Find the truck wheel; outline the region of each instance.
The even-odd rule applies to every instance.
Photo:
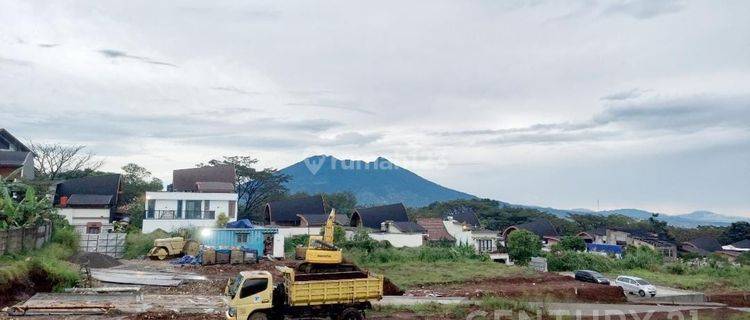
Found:
[[[269,319],[267,314],[262,312],[256,312],[249,316],[248,320],[267,320]]]
[[[338,320],[364,320],[365,318],[361,310],[360,310],[356,308],[348,308],[343,310],[338,318]]]

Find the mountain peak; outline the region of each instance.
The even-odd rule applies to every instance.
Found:
[[[377,157],[372,163],[359,160],[344,159],[340,160],[328,155],[315,155],[279,171],[292,179],[284,185],[293,193],[304,192],[309,194],[342,192],[347,191],[354,193],[360,205],[374,205],[396,203],[401,202],[408,206],[423,206],[436,201],[445,201],[459,199],[474,198],[474,196],[462,192],[447,188],[425,179],[410,171],[398,166],[384,157]]]

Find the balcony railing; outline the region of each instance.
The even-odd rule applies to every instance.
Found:
[[[183,210],[181,213],[176,210],[146,210],[145,212],[144,219],[163,220],[213,220],[216,216],[215,211],[205,211]]]

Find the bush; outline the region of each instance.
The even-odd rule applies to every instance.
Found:
[[[686,273],[688,269],[688,268],[684,263],[680,262],[676,262],[674,263],[670,263],[663,266],[663,270],[668,273],[678,275],[682,275]]]
[[[561,250],[574,251],[586,251],[587,247],[585,242],[582,238],[575,236],[564,236],[557,245],[558,245]]]
[[[742,265],[746,266],[750,265],[750,252],[745,252],[741,254],[736,258],[736,262],[741,264]]]
[[[219,228],[225,228],[227,223],[229,222],[229,217],[224,213],[220,213],[217,218],[216,223],[216,227]]]
[[[51,238],[51,242],[59,244],[64,247],[71,250],[74,254],[78,249],[80,241],[80,235],[75,231],[73,227],[68,226],[66,227],[58,228],[54,228],[52,234]]]
[[[619,262],[619,269],[639,269],[654,270],[663,264],[663,255],[654,250],[644,246],[637,247],[628,247],[622,258]]]
[[[289,253],[290,252],[294,252],[295,248],[299,245],[305,246],[308,244],[309,240],[309,235],[295,235],[285,240],[285,252]]]
[[[125,249],[123,254],[123,258],[128,259],[134,259],[143,257],[149,252],[153,245],[155,239],[165,238],[170,235],[160,230],[158,230],[151,233],[145,234],[138,231],[134,231],[127,234],[126,239]]]
[[[404,248],[382,247],[376,248],[371,251],[367,251],[360,248],[355,248],[348,252],[349,257],[357,263],[366,264],[376,264],[393,263],[424,262],[431,263],[445,261],[457,262],[464,261],[487,261],[488,257],[483,255],[477,254],[472,247],[468,246],[440,247],[423,246],[418,248]]]
[[[613,270],[616,264],[615,260],[605,256],[595,254],[571,251],[564,251],[547,255],[548,269],[551,271],[571,271],[585,269],[601,272],[608,272]]]
[[[508,237],[506,244],[510,258],[516,262],[517,264],[524,265],[528,264],[532,257],[537,256],[541,253],[542,244],[541,241],[537,235],[527,230],[518,230],[512,232]]]

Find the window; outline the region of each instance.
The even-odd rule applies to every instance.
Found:
[[[479,239],[478,241],[477,239],[478,249],[481,252],[488,252],[492,251],[492,240],[490,239]]]
[[[248,297],[254,295],[263,291],[267,288],[268,284],[268,279],[248,279],[243,283],[240,295],[240,299]]]
[[[236,234],[236,242],[240,243],[244,243],[248,242],[248,234],[246,233],[239,233],[241,234]]]
[[[182,205],[183,201],[181,200],[177,200],[177,209],[175,214],[177,219],[183,218],[182,217]]]
[[[185,218],[188,219],[201,219],[201,212],[202,214],[201,207],[201,200],[186,200],[185,203]]]
[[[155,200],[148,200],[147,205],[147,209],[146,218],[154,219],[155,209]]]

